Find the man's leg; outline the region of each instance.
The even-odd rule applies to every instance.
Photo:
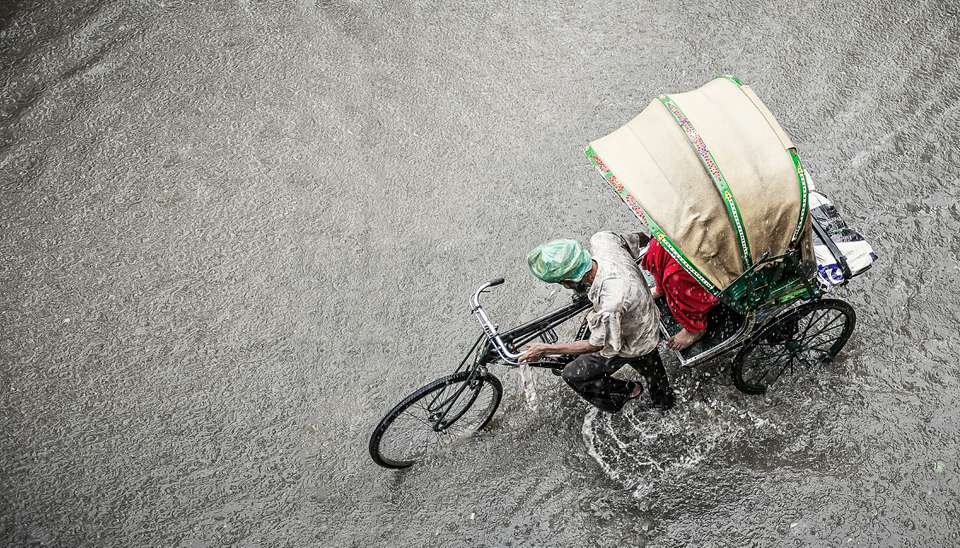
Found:
[[[629,398],[630,393],[635,387],[637,383],[609,377],[627,363],[623,358],[604,358],[598,353],[581,354],[564,368],[561,375],[568,384],[582,397],[603,411],[614,413],[618,412]]]
[[[652,402],[657,406],[663,409],[668,409],[672,407],[674,403],[674,392],[670,386],[669,381],[658,350],[656,348],[647,354],[631,360],[631,365],[648,381],[650,394]]]

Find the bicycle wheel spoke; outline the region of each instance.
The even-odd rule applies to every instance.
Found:
[[[825,333],[820,336],[809,339],[803,342],[803,346],[806,348],[811,348],[819,346],[825,346],[832,347],[833,343],[840,338],[840,334],[827,334]]]
[[[773,355],[764,356],[751,360],[751,365],[755,368],[763,368],[765,369],[774,366],[781,361],[787,356],[786,350]]]
[[[408,416],[412,418],[419,423],[419,424],[432,429],[434,425],[432,421],[425,417],[419,417],[413,414],[408,411],[404,412],[404,416]]]
[[[789,353],[785,353],[782,359],[778,360],[766,368],[767,376],[773,373],[777,373],[775,378],[779,378],[783,371],[792,366],[792,363],[794,359],[793,355]]]
[[[829,313],[831,309],[826,309],[814,320],[810,321],[804,331],[800,336],[795,339],[797,340],[803,340],[810,328],[814,325]],[[813,314],[807,316],[808,319]]]
[[[834,338],[823,341],[811,341],[803,344],[801,351],[819,352],[825,354],[831,354],[833,345],[838,338]]]
[[[809,357],[800,355],[802,356],[798,356],[798,360],[807,366],[812,369],[820,367],[822,364],[818,361],[813,360]]]
[[[405,440],[394,445],[388,443],[382,444],[381,449],[384,455],[392,460],[402,461],[421,457],[425,453],[425,449],[428,442],[422,438],[417,436],[408,436]]]
[[[817,337],[826,333],[839,329],[842,331],[844,324],[839,324],[832,327],[824,329],[818,332],[806,339],[802,339],[805,341],[808,340],[812,341]],[[838,336],[834,338],[839,338],[839,334]]]
[[[777,352],[773,353],[763,356],[759,357],[757,361],[764,363],[774,362],[779,360],[788,354],[788,352],[785,348],[781,346]]]
[[[446,407],[449,407],[465,394],[466,390],[466,383],[462,383],[465,385],[452,390],[441,398],[430,407],[436,409],[442,409]]]
[[[389,458],[397,460],[404,460],[419,457],[426,452],[427,448],[433,441],[435,433],[431,422],[414,414],[408,409],[395,418],[389,431],[390,435],[381,441],[381,450]],[[394,438],[398,440],[397,444],[392,443]]]
[[[766,381],[768,384],[776,381],[788,367],[793,367],[793,357],[789,352],[785,352],[783,358],[771,364],[762,371],[758,381]]]
[[[758,348],[760,347],[776,349],[782,347],[783,342],[772,342],[764,340],[758,340],[755,344]]]
[[[839,313],[823,327],[826,329],[832,326],[838,322],[842,321],[846,318],[845,317],[842,313]],[[842,324],[839,325],[842,327]]]
[[[452,422],[452,426],[457,427],[463,430],[468,430],[476,427],[482,418],[486,417],[486,412],[490,406],[492,395],[492,390],[490,390],[490,396],[484,401],[483,397],[478,394],[476,398],[473,398],[473,403],[469,409],[464,410],[461,416],[457,417],[456,421]],[[480,414],[479,419],[472,416],[477,413]]]
[[[415,430],[421,430],[425,428],[431,428],[431,424],[426,419],[407,413],[405,413],[393,421],[394,429],[403,427],[406,430],[414,431]]]
[[[752,357],[749,364],[759,367],[765,367],[773,363],[775,363],[782,358],[785,352],[780,352],[776,354],[772,353],[761,356]]]
[[[748,366],[744,376],[749,378],[752,381],[761,381],[768,376],[770,372],[777,369],[790,358],[785,350],[773,356],[766,356],[756,361],[752,361]]]
[[[442,430],[447,436],[451,435],[455,437],[460,437],[470,431],[469,426],[458,424],[460,423],[455,423]]]
[[[830,348],[824,348],[818,345],[814,345],[806,347],[807,349],[812,351],[814,350],[820,352],[824,355],[828,355],[832,352]]]
[[[785,366],[776,370],[777,373],[776,376],[771,379],[771,383],[775,382],[783,373],[788,366],[792,375],[794,370],[793,366],[795,359],[792,355]]]
[[[398,434],[402,434],[406,433],[412,435],[403,437],[411,438],[414,441],[419,438],[428,435],[433,432],[432,425],[426,424],[419,420],[417,423],[411,423],[407,426],[405,428],[395,422],[393,426],[393,431]]]

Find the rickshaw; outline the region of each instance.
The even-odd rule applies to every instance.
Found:
[[[705,335],[693,345],[675,353],[681,367],[694,366],[733,354],[730,370],[735,387],[748,394],[762,394],[780,378],[825,367],[842,350],[857,322],[853,308],[842,300],[824,297],[832,284],[843,283],[866,270],[862,263],[854,271],[829,230],[810,210],[811,186],[794,144],[753,90],[733,76],[722,76],[691,92],[660,96],[623,127],[589,144],[584,153],[606,183],[642,223],[643,232],[655,240],[702,286],[720,302],[711,312]],[[437,445],[446,445],[487,427],[502,398],[502,383],[487,368],[491,365],[548,368],[557,374],[574,356],[551,356],[530,364],[521,363],[521,346],[538,339],[550,343],[558,341],[556,327],[584,313],[591,306],[584,293],[574,293],[570,304],[512,329],[500,330],[481,306],[480,296],[505,281],[500,278],[481,285],[470,298],[471,310],[483,329],[455,370],[410,394],[386,414],[373,431],[369,443],[370,456],[380,466],[398,469],[411,466]],[[681,329],[660,298],[660,331],[666,339]],[[841,275],[824,278],[820,249],[824,248]],[[574,336],[578,341],[590,335],[584,318]]]

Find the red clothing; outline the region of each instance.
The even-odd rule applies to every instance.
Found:
[[[656,239],[650,241],[647,253],[642,262],[642,268],[652,274],[659,291],[663,296],[672,315],[681,326],[688,331],[695,334],[706,328],[708,312],[719,300],[706,290],[667,253]]]

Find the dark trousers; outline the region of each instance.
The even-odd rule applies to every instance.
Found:
[[[578,394],[601,410],[612,413],[619,412],[628,400],[630,392],[635,388],[636,383],[615,378],[610,376],[628,363],[647,380],[651,398],[654,404],[665,409],[673,405],[673,393],[658,351],[655,349],[648,354],[633,358],[614,357],[606,358],[597,353],[582,354],[564,367],[561,376]]]

